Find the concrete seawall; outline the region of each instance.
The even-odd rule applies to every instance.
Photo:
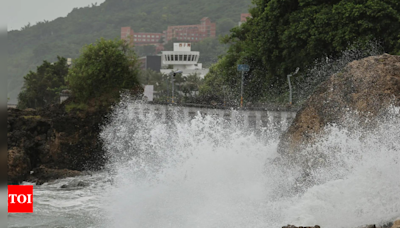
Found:
[[[224,119],[228,121],[233,121],[239,124],[242,124],[244,128],[259,129],[269,127],[273,127],[280,131],[285,131],[290,125],[296,115],[296,111],[282,111],[276,110],[272,111],[259,109],[247,109],[237,110],[226,108],[221,108],[198,106],[176,106],[161,104],[148,104],[144,111],[146,113],[154,113],[159,116],[159,118],[166,121],[170,119],[178,119],[186,121],[189,121],[199,115],[205,116],[206,115]]]

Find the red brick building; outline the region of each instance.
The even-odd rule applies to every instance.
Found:
[[[241,16],[241,22],[245,22],[248,20],[246,19],[251,17],[251,14],[249,13],[242,13]]]
[[[208,17],[204,17],[206,18],[201,19],[201,23],[196,25],[188,25],[172,26],[168,26],[168,30],[164,32],[166,36],[166,40],[165,41],[167,42],[175,38],[179,41],[194,42],[198,42],[206,38],[211,37],[216,37],[216,23],[212,23],[210,19]]]
[[[247,13],[242,13],[241,15],[241,19],[238,25],[240,26],[247,21],[248,18],[251,18],[251,14]]]
[[[129,27],[122,27],[121,30],[121,39],[125,40],[136,46],[153,45],[157,46],[160,45],[160,39],[164,36],[163,33],[136,33]]]
[[[156,52],[163,51],[164,49],[163,45],[174,38],[178,41],[193,42],[191,43],[198,42],[209,37],[216,37],[216,23],[212,23],[208,17],[201,19],[200,24],[192,25],[168,26],[167,30],[162,33],[137,33],[130,27],[121,27],[121,39],[125,40],[131,44],[137,46],[153,45],[156,46]]]

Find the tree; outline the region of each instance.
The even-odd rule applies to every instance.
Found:
[[[231,34],[223,39],[224,43],[231,45],[226,56],[220,59],[219,72],[226,81],[227,86],[232,86],[232,81],[238,81],[238,76],[232,73],[238,63],[250,64],[251,70],[245,77],[245,96],[256,100],[272,94],[280,94],[283,88],[287,87],[286,75],[292,72],[298,67],[305,71],[314,65],[316,60],[326,57],[335,58],[340,57],[342,52],[352,47],[362,49],[372,41],[379,41],[385,52],[395,54],[400,52],[400,4],[398,0],[356,0],[352,1],[342,0],[253,0],[255,7],[250,10],[252,17],[244,24],[231,30]],[[305,73],[297,75],[304,78]]]
[[[219,33],[224,35],[229,33],[230,30],[237,25],[237,22],[234,22],[232,19],[228,18],[224,18],[217,22],[217,29],[219,32]]]
[[[24,85],[22,90],[18,97],[18,104],[19,108],[42,108],[47,105],[57,103],[59,102],[59,96],[61,91],[66,88],[65,77],[67,76],[68,72],[67,60],[62,57],[57,57],[58,61],[53,63],[44,60],[42,65],[38,66],[36,72],[30,71],[24,78]]]
[[[110,96],[113,98],[117,98],[121,90],[140,90],[139,87],[138,77],[139,71],[137,59],[134,53],[124,41],[118,40],[106,40],[102,38],[94,44],[88,45],[83,48],[82,53],[74,62],[67,79],[73,94],[80,102],[87,102],[93,98],[98,98],[104,95]]]

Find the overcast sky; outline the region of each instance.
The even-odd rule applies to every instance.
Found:
[[[2,16],[5,16],[8,29],[8,31],[13,30],[19,29],[29,23],[33,25],[40,21],[48,20],[49,21],[53,20],[59,17],[64,17],[76,7],[82,7],[90,5],[96,3],[101,4],[106,0],[0,0],[1,4],[2,12],[1,11]]]

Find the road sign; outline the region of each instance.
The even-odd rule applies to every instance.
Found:
[[[237,66],[237,70],[239,71],[246,72],[250,70],[250,69],[249,65],[245,64],[240,64]]]

